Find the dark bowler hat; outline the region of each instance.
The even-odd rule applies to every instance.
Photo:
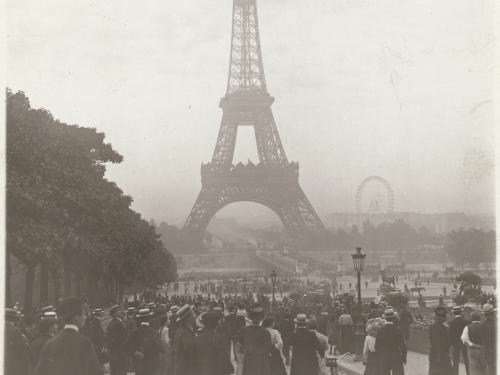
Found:
[[[265,316],[265,312],[262,306],[261,306],[257,304],[252,306],[248,309],[248,317],[252,322],[261,321],[263,320]]]
[[[179,322],[180,322],[186,318],[191,314],[193,310],[191,306],[187,304],[185,304],[185,305],[178,309],[176,313],[176,321]]]
[[[441,317],[445,317],[447,315],[447,311],[445,307],[441,306],[438,306],[434,311],[435,315]]]
[[[202,313],[197,319],[197,323],[203,327],[210,329],[212,329],[216,327],[220,319],[220,314],[214,311],[207,311],[209,312]]]
[[[119,305],[115,305],[110,308],[110,313],[109,311],[110,315],[111,315],[119,311],[120,310],[120,306]]]
[[[62,300],[59,307],[58,311],[64,320],[69,320],[83,312],[83,307],[82,303],[79,298],[73,297],[69,297]]]

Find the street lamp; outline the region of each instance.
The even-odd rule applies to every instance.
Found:
[[[270,275],[272,283],[272,303],[273,307],[275,303],[275,285],[277,277],[278,276],[276,271],[273,269]]]
[[[354,269],[357,273],[357,295],[358,301],[357,305],[358,314],[356,323],[355,342],[355,360],[361,360],[362,356],[364,336],[364,325],[362,321],[361,289],[361,273],[364,267],[364,262],[366,255],[361,252],[362,247],[356,247],[356,253],[351,254],[353,261]]]

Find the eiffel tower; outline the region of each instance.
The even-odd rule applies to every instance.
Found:
[[[312,240],[325,232],[325,227],[298,183],[299,165],[295,162],[289,162],[280,139],[271,108],[274,98],[268,94],[265,78],[260,41],[256,0],[233,0],[231,52],[226,94],[219,102],[223,115],[212,161],[201,166],[201,175],[202,189],[185,223],[184,233],[190,241],[200,241],[212,217],[221,209],[230,203],[245,201],[256,202],[268,207],[277,214],[293,244],[299,246],[310,244]],[[255,133],[259,159],[259,164],[250,163],[233,165],[233,159],[238,126],[253,126]]]

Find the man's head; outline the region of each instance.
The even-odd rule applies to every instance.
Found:
[[[73,297],[69,297],[61,300],[59,307],[58,312],[65,324],[72,324],[82,327],[85,319],[83,305],[79,298]]]
[[[187,304],[185,304],[185,305],[178,309],[176,313],[176,321],[179,323],[184,324],[191,327],[194,326],[195,321],[195,317],[191,306]]]
[[[454,317],[461,317],[463,313],[463,308],[461,306],[457,305],[452,307],[452,310]]]
[[[122,308],[118,305],[113,305],[115,306],[111,307],[110,312],[109,314],[114,318],[123,318],[124,314]]]
[[[434,311],[435,314],[435,318],[436,322],[443,323],[446,321],[447,309],[441,306],[438,306]]]
[[[481,321],[481,314],[479,312],[475,311],[473,311],[470,315],[470,320],[473,322],[477,322]]]

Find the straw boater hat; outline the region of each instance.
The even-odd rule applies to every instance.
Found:
[[[175,305],[171,307],[169,311],[172,313],[174,313],[180,308],[176,305]]]
[[[180,322],[186,318],[191,315],[193,310],[191,306],[187,304],[185,304],[185,305],[178,309],[176,313],[177,318],[176,319],[177,322]]]
[[[17,310],[12,308],[6,308],[5,311],[5,319],[9,321],[16,320],[17,320],[19,316]]]
[[[298,326],[305,326],[307,325],[309,321],[306,315],[304,314],[298,314],[294,321]]]

